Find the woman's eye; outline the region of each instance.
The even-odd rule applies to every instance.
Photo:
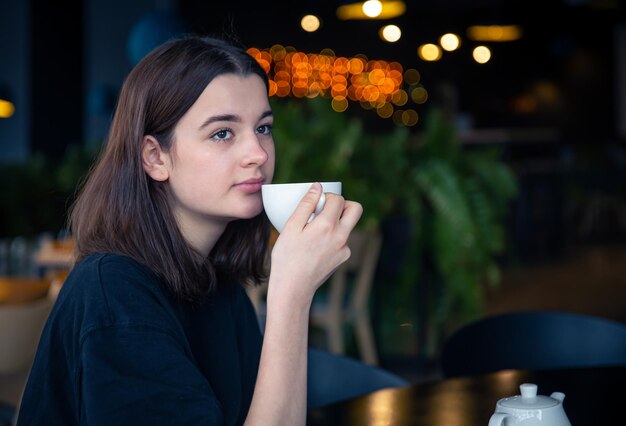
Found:
[[[231,139],[229,138],[232,137],[232,131],[228,129],[223,129],[214,133],[210,138],[215,139],[219,141]]]
[[[272,126],[268,124],[269,125],[263,125],[258,127],[257,129],[257,133],[267,135],[271,134]]]

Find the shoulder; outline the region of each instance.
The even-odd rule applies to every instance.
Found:
[[[83,278],[88,277],[95,279],[125,279],[156,280],[156,276],[151,271],[148,267],[144,266],[128,256],[115,254],[92,254],[78,262],[72,271],[72,275],[77,275]]]
[[[127,301],[131,302],[137,298],[155,298],[159,299],[166,296],[165,287],[150,269],[127,256],[111,254],[94,254],[80,261],[74,268],[63,287],[67,287],[81,296],[101,299],[106,303]]]
[[[66,312],[78,316],[84,332],[93,328],[111,326],[161,326],[164,322],[176,323],[176,318],[166,287],[149,268],[126,256],[111,254],[93,254],[78,262],[64,284],[57,303],[65,308]]]

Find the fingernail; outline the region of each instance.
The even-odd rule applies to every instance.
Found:
[[[316,182],[310,187],[309,191],[312,193],[317,193],[321,192],[321,184],[320,184]]]

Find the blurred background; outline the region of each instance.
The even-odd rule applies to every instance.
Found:
[[[169,38],[186,33],[224,35],[239,40],[269,73],[271,101],[276,115],[277,181],[342,180],[346,197],[361,201],[366,209],[359,230],[370,237],[372,256],[345,273],[348,284],[362,282],[365,304],[350,299],[355,291],[326,286],[319,296],[320,313],[339,296],[341,309],[347,308],[356,321],[339,323],[342,342],[329,340],[327,322],[312,330],[311,345],[329,347],[393,370],[414,381],[437,376],[441,343],[456,329],[480,317],[518,310],[550,309],[586,313],[626,322],[626,6],[620,0],[429,0],[368,2],[304,0],[291,3],[189,0],[37,0],[1,1],[0,17],[0,276],[45,278],[67,266],[66,212],[77,186],[105,140],[119,89],[129,71],[149,50]],[[355,330],[369,322],[374,342],[369,349]]]

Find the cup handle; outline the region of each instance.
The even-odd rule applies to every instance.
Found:
[[[323,209],[325,205],[326,199],[325,193],[323,191],[318,202],[315,209],[314,214],[313,212],[306,223],[310,223],[315,217],[315,216],[320,214]]]
[[[504,421],[511,416],[507,415],[509,414],[501,413],[493,413],[490,419],[488,426],[500,426],[505,425]]]
[[[325,205],[326,200],[326,196],[324,192],[323,191],[318,202],[314,213],[315,215],[319,215],[323,209]]]

